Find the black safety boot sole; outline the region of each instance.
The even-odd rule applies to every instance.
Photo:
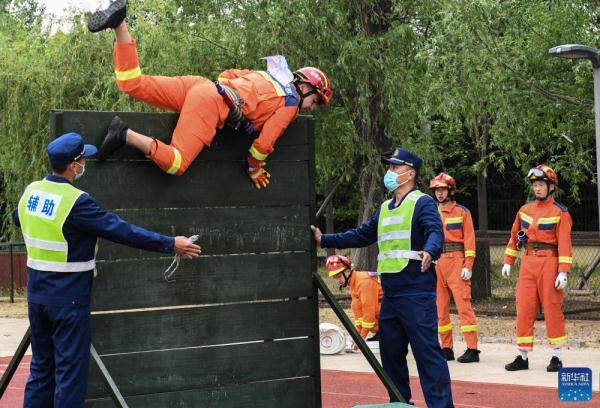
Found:
[[[457,358],[458,363],[471,363],[478,362],[480,361],[479,356],[480,351],[476,349],[467,349],[464,354]]]
[[[96,156],[98,160],[103,160],[105,159],[114,152],[122,147],[126,144],[126,133],[128,128],[126,123],[121,120],[117,115],[112,120],[104,140],[98,149],[97,156]]]
[[[505,369],[508,371],[513,371],[526,370],[529,368],[528,364],[528,360],[524,360],[521,356],[517,356],[514,361],[510,363],[505,365]]]
[[[452,348],[443,348],[442,350],[445,358],[446,358],[447,361],[451,361],[455,360],[454,353]]]
[[[560,368],[564,367],[563,366],[563,364],[561,360],[557,357],[552,357],[550,363],[547,367],[547,372],[558,372]]]
[[[119,26],[126,16],[126,0],[118,0],[111,3],[109,7],[103,10],[96,11],[88,20],[88,28],[90,32],[96,32],[111,28],[113,29]]]

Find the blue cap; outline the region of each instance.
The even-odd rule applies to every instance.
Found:
[[[385,163],[397,165],[406,165],[410,166],[414,168],[418,171],[422,164],[422,159],[413,153],[403,148],[399,147],[394,150],[394,151],[391,157],[385,157],[381,159]]]
[[[89,157],[95,155],[98,149],[93,145],[89,144],[84,144],[81,135],[74,133],[68,133],[60,136],[48,144],[47,151],[48,157],[52,165],[63,165],[68,164],[82,157]]]

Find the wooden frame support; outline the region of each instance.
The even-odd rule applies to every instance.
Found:
[[[319,289],[341,322],[363,354],[383,384],[394,401],[405,403],[406,402],[390,378],[385,372],[379,362],[363,339],[356,330],[354,326],[325,283],[319,274],[313,272],[313,277],[317,284]]]

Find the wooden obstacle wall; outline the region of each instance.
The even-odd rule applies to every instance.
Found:
[[[104,162],[88,161],[85,175],[76,185],[95,197],[99,205],[142,227],[168,235],[201,235],[202,257],[191,261],[183,260],[171,284],[164,281],[163,272],[172,261],[172,256],[143,251],[100,240],[97,272],[93,292],[93,344],[130,407],[273,407],[321,407],[317,292],[311,274],[316,268],[316,249],[308,226],[315,218],[313,120],[308,117],[299,117],[280,139],[268,160],[267,169],[272,175],[271,184],[264,190],[255,190],[246,173],[246,154],[253,139],[229,130],[219,132],[211,147],[206,147],[182,177],[167,175],[135,149],[126,147]],[[55,111],[50,115],[53,137],[68,132],[80,133],[86,142],[99,145],[115,112]],[[177,114],[117,113],[136,131],[168,141],[177,121]],[[110,407],[114,406],[95,366],[91,361],[87,407]]]

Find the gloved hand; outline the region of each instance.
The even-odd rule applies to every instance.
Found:
[[[468,268],[463,268],[461,272],[461,278],[466,281],[471,279],[472,275],[472,271]]]
[[[555,288],[558,290],[562,290],[566,287],[567,283],[567,273],[565,272],[559,272],[555,282]]]
[[[511,265],[507,264],[504,264],[502,268],[502,275],[503,277],[508,279],[510,275],[511,269]]]
[[[267,162],[255,159],[252,155],[249,155],[247,159],[248,165],[248,173],[252,181],[257,189],[266,188],[270,181],[270,174],[263,168]]]

